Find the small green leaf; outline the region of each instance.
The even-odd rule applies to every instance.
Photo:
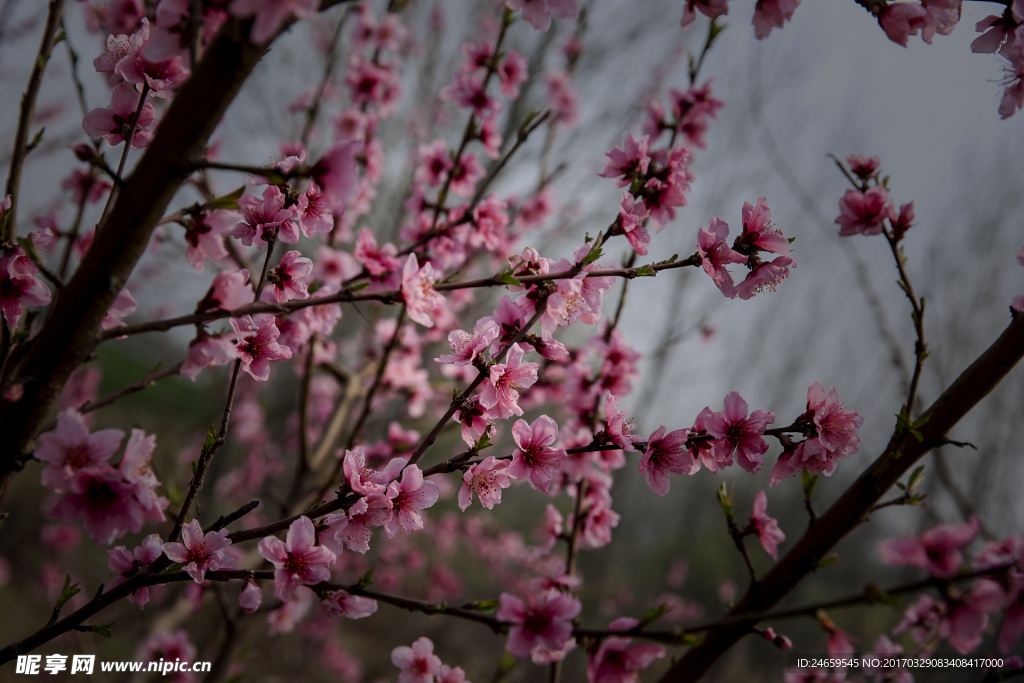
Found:
[[[364,588],[369,586],[373,584],[373,578],[375,570],[375,567],[372,567],[358,580],[357,585],[360,588]]]
[[[193,477],[194,480],[198,475],[198,463],[197,461],[193,461],[191,462],[191,466]]]
[[[451,274],[446,278],[442,281],[436,284],[446,284],[452,281],[459,273],[459,271],[457,270]]]
[[[203,451],[205,453],[210,451],[217,439],[217,432],[214,426],[212,424],[208,427],[208,431],[205,439]]]
[[[722,482],[717,490],[717,495],[719,503],[727,517],[731,519],[734,514],[734,510],[732,497],[729,493],[725,482]]]
[[[787,239],[790,244],[794,243],[796,241],[796,237],[789,237]]]
[[[499,605],[499,600],[483,600],[481,601],[475,601],[464,605],[465,609],[487,613],[491,613],[496,611]]]
[[[41,262],[41,257],[36,249],[33,241],[29,238],[22,237],[17,239],[17,242],[24,252],[32,261],[37,263]]]
[[[678,254],[673,254],[671,257],[665,260],[657,262],[656,265],[662,265],[674,263],[678,260],[679,256]]]
[[[33,138],[31,142],[27,146],[27,151],[31,151],[39,145],[42,141],[45,130],[45,126],[39,130]]]
[[[354,293],[363,290],[369,286],[369,282],[365,282],[363,283],[359,283],[352,285],[345,290],[350,293]]]
[[[237,210],[239,207],[239,200],[244,193],[245,185],[226,195],[209,200],[205,205],[205,208],[210,210],[221,209],[226,209]]]
[[[595,246],[593,246],[583,260],[580,266],[586,266],[598,260],[603,255],[603,251],[600,245],[602,242],[602,233],[599,233],[595,241]]]
[[[70,583],[71,579],[70,573],[68,573],[62,590],[57,601],[56,609],[59,610],[72,598],[82,590],[78,587],[79,583],[72,584]]]
[[[923,480],[925,467],[922,465],[913,470],[908,481],[906,491],[913,493]]]
[[[834,553],[823,558],[816,563],[816,567],[820,569],[837,563],[839,560],[838,554]]]
[[[512,270],[507,270],[493,277],[495,282],[511,286],[522,286],[522,283],[512,275]]]
[[[640,622],[636,628],[641,629],[652,623],[671,610],[670,606],[666,603],[662,603],[650,609],[641,617]]]
[[[657,274],[657,272],[650,264],[646,264],[637,269],[636,274],[637,277],[655,277]]]
[[[819,477],[815,474],[811,474],[808,470],[804,469],[801,474],[802,480],[802,486],[806,500],[812,500]]]
[[[113,623],[111,623],[101,626],[92,626],[92,631],[106,638],[111,638],[111,634],[110,629],[113,625]]]

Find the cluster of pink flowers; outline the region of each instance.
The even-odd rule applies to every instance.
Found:
[[[434,644],[428,637],[420,637],[411,646],[401,646],[394,648],[391,654],[391,662],[400,670],[399,683],[470,683],[465,677],[465,671],[460,667],[451,667],[442,663],[441,659],[434,653]]]
[[[768,36],[773,28],[783,28],[785,22],[791,20],[793,14],[800,3],[800,0],[757,0],[752,21],[755,37],[760,40]],[[711,19],[728,14],[728,0],[686,0],[681,25],[684,29],[695,23],[697,10]]]
[[[117,429],[105,429],[91,434],[81,414],[72,408],[58,414],[56,429],[40,436],[35,458],[47,464],[42,474],[42,483],[56,493],[64,495],[49,514],[67,523],[81,519],[84,529],[97,545],[109,544],[129,531],[139,532],[147,521],[162,521],[170,500],[155,493],[160,484],[150,464],[156,443],[155,435],[146,436],[142,430],[133,429],[120,462],[115,466],[108,462],[120,446],[124,433]]]
[[[38,278],[39,271],[36,264],[18,247],[0,254],[0,310],[7,324],[13,327],[17,326],[25,307],[45,306],[51,302],[51,292]],[[7,206],[0,205],[0,217],[10,204],[10,196],[3,201]]]

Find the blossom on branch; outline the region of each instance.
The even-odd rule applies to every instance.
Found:
[[[196,583],[201,584],[205,578],[206,572],[221,569],[234,568],[236,564],[235,559],[224,551],[232,542],[227,538],[228,530],[222,529],[213,533],[204,533],[198,520],[193,520],[181,527],[181,542],[164,543],[162,547],[164,554],[174,562],[182,564],[182,569],[188,573]]]
[[[274,565],[275,596],[282,600],[289,600],[295,588],[301,585],[312,585],[330,579],[330,567],[336,561],[336,555],[325,547],[315,545],[316,535],[312,521],[307,517],[303,516],[291,523],[284,542],[272,535],[261,540],[258,545],[259,554]]]

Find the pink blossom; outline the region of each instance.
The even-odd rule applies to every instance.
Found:
[[[944,637],[953,649],[962,654],[973,652],[981,642],[984,630],[988,623],[988,615],[1005,607],[1005,595],[999,584],[992,580],[982,579],[957,601],[952,604],[940,627],[939,634]]]
[[[445,299],[434,290],[434,284],[439,278],[429,261],[420,268],[415,254],[409,254],[404,266],[402,274],[401,292],[407,308],[407,312],[410,318],[425,327],[433,327],[434,323],[432,313],[445,305]]]
[[[766,205],[766,197],[759,197],[755,206],[745,201],[742,210],[743,232],[738,242],[742,245],[785,256],[789,255],[790,247],[789,240],[785,238],[780,230],[772,228],[770,208]]]
[[[377,601],[370,599],[350,594],[342,590],[337,590],[321,601],[321,606],[329,616],[338,616],[350,619],[360,619],[373,615],[377,610]]]
[[[616,187],[628,187],[632,182],[644,178],[652,159],[648,156],[649,142],[649,136],[645,135],[638,141],[629,134],[622,149],[615,147],[612,151],[605,153],[609,160],[599,175],[606,178],[616,178]]]
[[[502,103],[496,98],[489,95],[486,90],[484,74],[480,72],[463,70],[455,73],[453,83],[442,92],[442,97],[451,101],[459,107],[472,110],[476,117],[483,119],[494,116],[502,110]]]
[[[841,458],[857,453],[859,449],[860,437],[856,434],[863,423],[863,419],[858,412],[847,409],[841,402],[834,386],[826,393],[821,382],[814,381],[808,389],[807,402],[807,411],[813,411],[813,421],[817,431],[817,437],[828,452],[837,452]]]
[[[851,154],[846,157],[845,160],[851,171],[862,180],[867,180],[877,176],[880,165],[880,161],[879,157],[875,156],[868,157],[860,154]]]
[[[572,634],[572,622],[581,610],[581,603],[575,598],[556,590],[549,590],[539,593],[530,595],[524,600],[507,593],[502,593],[499,599],[499,608],[496,614],[498,620],[510,624],[508,640],[506,646],[507,651],[516,657],[528,658],[536,648],[557,650],[565,646]]]
[[[620,227],[630,244],[639,255],[647,255],[647,248],[651,240],[650,235],[644,226],[649,216],[646,205],[642,200],[637,200],[628,192],[623,192],[619,215]]]
[[[778,284],[789,277],[789,267],[796,268],[796,261],[788,256],[779,256],[772,261],[758,263],[740,284],[735,287],[736,296],[743,300],[748,300],[765,289],[774,292]]]
[[[305,192],[298,197],[294,211],[297,215],[302,233],[307,237],[311,238],[318,234],[324,234],[329,233],[334,229],[335,221],[327,204],[326,197],[314,180],[310,180]]]
[[[127,288],[122,288],[118,293],[115,299],[101,323],[102,329],[109,330],[123,325],[122,319],[135,312],[138,304],[131,295]]]
[[[688,433],[687,429],[680,429],[666,434],[666,428],[662,426],[649,437],[645,451],[639,462],[639,471],[643,474],[650,489],[657,494],[662,496],[668,493],[670,487],[668,475],[693,474],[699,469],[700,465],[686,448]]]
[[[171,561],[183,564],[182,569],[188,573],[197,584],[204,581],[206,572],[235,567],[236,563],[233,557],[224,551],[232,543],[227,537],[228,531],[224,529],[208,534],[204,533],[198,520],[194,520],[182,526],[181,535],[182,543],[172,542],[163,544],[163,551]]]
[[[768,36],[772,28],[783,28],[785,22],[791,19],[796,7],[800,4],[800,0],[758,0],[752,22],[754,29],[755,37],[760,40]]]
[[[363,228],[357,237],[353,254],[356,260],[360,262],[373,276],[380,276],[388,273],[398,268],[401,263],[397,257],[397,248],[389,242],[379,247],[370,229]]]
[[[120,75],[128,82],[138,85],[147,84],[155,96],[166,99],[172,97],[175,89],[188,79],[190,72],[184,65],[182,57],[177,56],[158,62],[152,62],[144,58],[142,54],[148,42],[150,32],[148,19],[144,17],[141,21],[141,27],[129,39],[129,51],[116,63],[115,72]]]
[[[663,658],[667,652],[663,646],[646,643],[631,645],[632,639],[628,637],[610,636],[600,641],[600,645],[588,661],[587,678],[590,683],[638,683],[640,672],[649,667],[654,660]],[[608,628],[609,631],[629,631],[638,627],[641,623],[634,618],[623,617],[612,621]]]
[[[154,493],[160,484],[152,467],[152,457],[156,444],[156,435],[146,436],[142,429],[133,429],[125,447],[125,451],[118,468],[123,477],[131,484],[135,486],[135,499],[156,519],[163,519],[162,510],[167,507],[168,501]]]
[[[447,145],[443,139],[438,139],[428,144],[420,145],[418,153],[419,157],[419,163],[414,174],[414,181],[419,184],[425,184],[435,188],[440,185],[452,168],[454,164],[448,152]]]
[[[522,415],[523,411],[518,404],[519,391],[533,386],[538,378],[538,365],[534,363],[522,363],[524,352],[517,342],[509,348],[504,362],[491,365],[488,376],[484,381],[479,397],[480,404],[494,417],[505,419],[513,415]]]
[[[465,677],[465,671],[460,667],[456,667],[452,668],[447,665],[442,665],[437,675],[437,683],[469,683]]]
[[[245,613],[250,614],[254,613],[259,607],[262,601],[262,591],[255,581],[251,578],[246,580],[240,592],[238,601],[240,607]]]
[[[36,276],[38,269],[28,256],[24,254],[20,246],[10,251],[7,251],[0,256],[0,309],[8,325],[16,327],[23,311],[23,306],[41,306],[49,304],[51,299],[51,292]],[[0,206],[0,215],[11,206],[9,195]]]
[[[269,185],[264,191],[261,199],[251,196],[242,197],[238,202],[242,211],[242,222],[238,223],[231,236],[241,239],[243,245],[261,247],[278,238],[284,243],[293,244],[299,241],[299,230],[291,220],[295,217],[292,210],[284,208],[285,197],[280,188],[275,185]]]
[[[234,16],[247,17],[255,15],[255,19],[250,36],[253,42],[261,45],[269,43],[288,20],[292,18],[303,19],[309,19],[315,16],[321,0],[233,0],[228,8]]]
[[[310,170],[311,175],[319,187],[328,206],[335,210],[339,211],[359,196],[359,182],[357,156],[363,149],[363,143],[356,141],[340,142],[328,149]]]
[[[772,643],[781,650],[788,650],[793,648],[793,644],[790,638],[783,634],[777,634],[771,627],[765,628],[764,635],[765,639]]]
[[[763,457],[768,448],[768,444],[762,437],[767,426],[775,421],[775,413],[756,410],[748,416],[748,405],[736,391],[727,394],[724,403],[724,412],[714,414],[706,424],[708,432],[716,437],[713,445],[719,452],[717,459],[731,461],[734,449],[739,466],[752,473],[760,470],[764,462]]]
[[[927,571],[937,578],[947,579],[953,577],[958,572],[963,559],[960,551],[972,543],[979,532],[980,524],[976,517],[967,522],[956,524],[941,524],[923,532],[917,537],[911,536],[886,540],[879,543],[879,552],[886,563],[897,566],[904,565],[916,566]]]
[[[153,136],[151,128],[157,117],[153,105],[147,102],[143,107],[137,122],[135,118],[141,96],[130,83],[122,83],[114,88],[110,108],[96,108],[89,112],[83,120],[83,129],[90,137],[103,137],[110,145],[117,145],[124,141],[124,134],[134,129],[131,143],[132,149],[140,150],[146,147]]]
[[[541,551],[545,554],[550,553],[558,541],[562,536],[564,529],[564,520],[562,515],[555,506],[548,504],[545,510],[545,516],[543,524],[538,530],[538,535],[541,542]]]
[[[610,392],[606,392],[605,399],[605,436],[613,443],[628,452],[636,452],[634,442],[640,439],[631,433],[632,427],[632,419],[626,419],[625,412],[618,409],[619,398]]]
[[[594,549],[603,547],[612,541],[612,529],[616,527],[622,517],[610,507],[610,500],[599,496],[595,496],[592,504],[586,514],[581,533],[581,539],[585,547]]]
[[[112,186],[110,182],[96,176],[95,171],[89,170],[75,169],[61,184],[62,189],[72,190],[72,202],[77,205],[97,202],[104,198]]]
[[[374,528],[385,525],[391,506],[391,500],[381,493],[374,493],[361,498],[349,508],[347,518],[339,517],[333,521],[337,528],[332,524],[331,531],[335,544],[344,543],[349,550],[363,554],[367,553]]]
[[[1000,51],[1005,54],[1014,52],[1021,47],[1021,41],[1024,41],[1024,32],[1017,31],[1018,24],[1013,18],[1013,12],[1002,15],[991,15],[976,23],[976,32],[984,34],[976,39],[971,44],[972,53],[993,53]]]
[[[526,229],[532,229],[541,227],[555,209],[555,200],[553,192],[546,186],[532,197],[525,200],[520,205],[516,217],[516,223]]]
[[[728,235],[728,224],[718,218],[712,218],[708,227],[699,229],[697,244],[698,252],[701,257],[703,268],[726,297],[735,298],[736,294],[731,275],[726,268],[727,263],[746,263],[748,258],[730,248],[726,242]]]
[[[489,424],[487,417],[487,411],[480,405],[479,400],[475,399],[459,408],[453,417],[455,421],[461,424],[461,435],[466,445],[472,447],[488,428]]]
[[[401,670],[398,683],[435,683],[435,675],[440,672],[442,665],[441,660],[433,654],[434,646],[432,641],[426,637],[421,637],[410,646],[400,646],[392,649],[391,658],[392,663]]]
[[[926,25],[927,9],[920,4],[911,2],[906,3],[900,2],[887,5],[879,18],[879,22],[888,37],[894,42],[907,48],[909,36],[916,35],[919,28],[924,29]]]
[[[822,620],[828,633],[826,648],[830,656],[837,659],[850,658],[855,652],[855,644],[856,639],[850,634],[837,626],[826,617]],[[842,670],[846,667],[836,667]]]
[[[246,269],[222,271],[215,277],[207,293],[197,306],[197,311],[224,310],[233,310],[253,302],[254,294],[252,286],[249,282],[250,272]]]
[[[874,186],[866,192],[851,189],[847,191],[839,203],[841,214],[835,222],[841,225],[840,236],[846,236],[857,234],[873,235],[882,233],[884,219],[895,220],[896,216],[886,189],[881,186]]]
[[[236,335],[228,334],[212,336],[202,331],[189,345],[187,356],[180,371],[182,375],[193,380],[205,369],[225,365],[238,358]]]
[[[474,360],[499,336],[498,324],[491,319],[483,318],[477,322],[472,335],[463,330],[455,330],[449,333],[448,338],[451,353],[435,358],[435,362],[463,366],[473,364]]]
[[[524,420],[517,420],[511,429],[517,448],[513,454],[513,458],[508,469],[508,475],[517,480],[528,480],[535,490],[547,493],[552,479],[559,469],[566,455],[565,450],[552,448],[558,437],[558,424],[547,415],[540,415],[531,426]]]
[[[273,536],[266,537],[259,542],[258,547],[259,554],[275,566],[275,596],[282,600],[290,599],[295,588],[301,585],[313,585],[330,579],[330,566],[336,561],[336,555],[325,547],[315,545],[316,536],[312,521],[307,517],[301,517],[291,523],[284,542]]]
[[[359,274],[361,269],[360,265],[352,255],[345,251],[332,249],[325,245],[321,245],[317,249],[313,272],[314,277],[327,284],[341,284]]]
[[[241,338],[236,347],[242,370],[248,373],[257,381],[266,381],[269,377],[270,369],[269,362],[292,358],[292,350],[287,346],[278,343],[279,332],[274,316],[264,316],[258,324],[248,315],[241,318],[231,318],[230,322],[233,329],[240,335],[248,335]]]
[[[548,101],[555,120],[567,126],[573,125],[576,121],[578,113],[578,95],[570,79],[569,74],[563,71],[555,71],[547,74],[544,79],[547,90]],[[562,0],[571,1],[575,3],[576,0]]]
[[[393,481],[388,485],[386,495],[391,501],[392,506],[384,526],[388,538],[393,538],[400,526],[407,533],[424,528],[420,510],[431,507],[436,503],[439,492],[437,484],[432,481],[425,481],[422,472],[416,464],[410,464],[403,470],[401,481]]]
[[[237,216],[233,211],[219,210],[211,212],[204,212],[187,220],[185,228],[186,256],[189,262],[197,272],[203,272],[205,258],[220,260],[229,256],[224,243],[224,237],[229,234],[237,223]]]
[[[536,29],[545,31],[550,28],[552,17],[560,19],[575,18],[579,15],[579,7],[578,0],[505,0],[506,6],[513,11],[523,9],[523,18]]]
[[[62,521],[69,522],[80,519],[87,534],[98,545],[108,544],[128,531],[139,532],[146,520],[164,521],[163,509],[170,503],[166,498],[158,498],[156,506],[145,505],[136,495],[140,487],[127,480],[120,471],[105,464],[99,464],[76,470],[70,477],[67,494],[51,511],[52,516]]]
[[[785,540],[786,536],[781,530],[776,519],[766,514],[767,504],[766,492],[762,490],[755,497],[750,522],[751,527],[755,530],[758,538],[764,549],[774,560],[778,560],[778,552],[777,547]]]
[[[129,552],[125,546],[120,546],[108,551],[108,567],[118,575],[111,587],[118,585],[131,576],[138,572],[138,570],[159,558],[162,553],[162,538],[157,534],[150,534],[145,538],[140,546]],[[149,588],[144,586],[134,591],[127,599],[141,609],[149,602]]]
[[[519,86],[528,80],[528,62],[523,56],[514,51],[509,51],[498,67],[497,71],[500,81],[500,89],[503,94],[510,99],[516,99],[519,95]]]
[[[363,446],[357,446],[350,451],[345,451],[343,465],[343,469],[348,485],[357,493],[364,495],[377,493],[384,494],[388,486],[402,471],[406,461],[400,458],[393,458],[382,472],[370,468],[366,463],[366,455]]]
[[[272,285],[273,295],[276,301],[281,302],[297,299],[305,299],[309,297],[307,284],[304,279],[309,275],[313,267],[311,259],[303,258],[300,251],[289,251],[284,254],[278,266],[270,271],[267,282]]]
[[[182,661],[187,662],[195,661],[197,654],[195,646],[190,642],[187,632],[181,628],[172,632],[162,631],[147,639],[142,645],[137,658],[144,662]],[[192,677],[177,679],[177,683],[182,683],[194,681]]]
[[[1008,51],[1004,49],[1003,54],[1009,61],[1009,65],[1005,69],[1006,77],[1003,81],[1006,85],[998,110],[1000,117],[1004,120],[1015,114],[1018,109],[1024,107],[1024,43],[1024,36],[1013,50]],[[1019,27],[1016,31],[1018,35],[1024,34]]]
[[[118,429],[106,429],[90,434],[82,415],[74,409],[70,408],[58,414],[56,429],[39,436],[39,445],[35,452],[35,458],[48,465],[44,470],[41,478],[42,484],[59,493],[67,492],[73,475],[79,470],[108,461],[117,450],[125,435],[123,431]]]
[[[700,10],[701,13],[708,17],[713,19],[719,16],[728,15],[728,7],[727,0],[686,0],[680,26],[685,29],[692,24],[696,19],[695,9]]]
[[[459,508],[464,512],[472,503],[474,493],[484,508],[491,509],[501,502],[501,489],[510,487],[511,481],[508,471],[509,465],[508,461],[499,460],[492,455],[467,469],[463,476],[463,484],[458,494]]]
[[[487,174],[474,153],[464,153],[459,159],[457,164],[452,168],[449,181],[449,189],[452,194],[464,197],[472,196],[478,183]]]

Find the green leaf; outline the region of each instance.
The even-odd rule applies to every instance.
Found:
[[[205,453],[210,451],[217,439],[217,432],[214,426],[211,424],[208,428],[208,430],[204,444],[203,452]]]
[[[244,193],[245,185],[226,195],[212,199],[206,202],[205,208],[210,210],[221,209],[228,209],[237,210],[239,207],[239,200]]]
[[[452,281],[459,273],[459,271],[457,270],[451,274],[446,278],[442,281],[436,284],[446,284]]]
[[[805,497],[807,500],[811,500],[813,497],[819,477],[815,474],[811,474],[808,470],[804,469],[801,474],[802,480],[802,485]]]
[[[648,610],[641,618],[637,628],[641,629],[652,623],[671,610],[670,607],[667,603],[662,603]]]
[[[913,470],[908,481],[906,491],[913,493],[923,480],[925,467],[922,465]]]
[[[787,239],[790,244],[794,243],[796,241],[796,237],[789,237]]]
[[[603,241],[602,237],[604,236],[600,232],[595,240],[595,244],[584,258],[580,266],[586,266],[598,260],[603,255],[603,251],[600,245]]]
[[[483,600],[481,601],[475,601],[465,605],[465,609],[487,613],[491,613],[496,611],[499,605],[499,600]]]
[[[198,475],[198,463],[197,461],[193,461],[191,462],[191,466],[193,477],[194,480]]]
[[[17,242],[25,253],[32,260],[37,263],[41,262],[41,258],[35,247],[34,242],[29,238],[23,237],[17,239]]]
[[[345,290],[350,293],[354,293],[363,290],[369,286],[369,281],[364,283],[359,283],[352,285]]]
[[[518,661],[515,657],[507,652],[504,652],[499,663],[499,668],[502,672],[506,672],[512,669],[517,665]]]
[[[57,600],[56,609],[59,610],[72,598],[82,590],[78,587],[79,583],[71,584],[71,578],[70,573],[68,573],[62,590]]]
[[[678,254],[673,254],[671,257],[665,260],[657,262],[656,265],[662,265],[674,263],[678,260],[679,256]]]
[[[101,626],[92,626],[91,629],[94,632],[106,638],[111,638],[111,634],[110,629],[113,625],[113,623],[111,623]]]
[[[636,277],[654,277],[657,275],[657,271],[649,264],[645,264],[636,270]]]
[[[42,142],[45,130],[45,126],[38,131],[31,141],[27,146],[27,151],[31,151],[36,147]]]
[[[733,500],[731,495],[729,494],[726,483],[722,482],[717,490],[717,495],[719,503],[727,517],[731,519],[734,514]]]
[[[838,563],[839,557],[837,553],[834,553],[823,558],[816,563],[816,568],[820,569],[834,564]]]
[[[369,586],[373,584],[373,578],[375,570],[375,567],[372,567],[358,580],[357,585],[360,588],[364,588]]]
[[[511,286],[522,286],[522,283],[512,275],[511,269],[500,273],[493,278],[495,282]]]

